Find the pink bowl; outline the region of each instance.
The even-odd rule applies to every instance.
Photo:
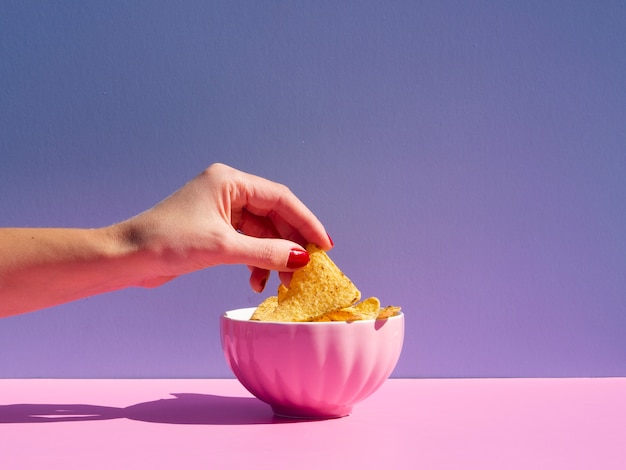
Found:
[[[282,323],[250,321],[254,308],[246,308],[227,312],[220,319],[221,341],[227,363],[237,378],[253,395],[270,405],[276,415],[297,418],[333,418],[349,415],[354,405],[375,392],[391,374],[400,356],[404,335],[404,317],[402,313],[384,320],[372,320],[348,322]]]

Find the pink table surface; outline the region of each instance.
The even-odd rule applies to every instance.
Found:
[[[626,378],[598,379],[392,379],[368,399],[356,406],[350,417],[321,421],[296,421],[274,418],[269,407],[251,396],[237,381],[230,379],[185,380],[0,380],[0,469],[76,468],[141,469],[179,468],[254,469],[414,468],[437,469],[626,469]]]

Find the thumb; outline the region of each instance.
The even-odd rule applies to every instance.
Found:
[[[306,265],[309,261],[309,254],[303,247],[292,241],[284,239],[266,238],[258,238],[249,236],[242,234],[237,234],[232,248],[230,251],[230,262],[233,264],[243,264],[263,269],[284,272],[294,271]]]

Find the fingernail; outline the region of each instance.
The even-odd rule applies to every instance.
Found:
[[[268,276],[264,277],[260,280],[260,288],[259,292],[263,292],[264,288],[265,289],[267,281],[268,281]]]
[[[290,252],[286,267],[290,269],[295,269],[300,268],[306,265],[309,261],[309,255],[307,251],[296,249],[292,249]]]
[[[332,239],[328,233],[327,232],[327,236],[329,241],[331,245],[331,247],[334,247],[334,243]]]

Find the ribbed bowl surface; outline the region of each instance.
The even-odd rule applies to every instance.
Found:
[[[277,415],[302,418],[320,418],[345,416],[351,413],[353,406],[375,392],[391,374],[400,356],[404,334],[404,314],[381,320],[342,322],[296,323],[279,323],[248,321],[255,308],[247,308],[228,312],[220,318],[221,341],[227,363],[237,378],[253,395],[270,405]]]

